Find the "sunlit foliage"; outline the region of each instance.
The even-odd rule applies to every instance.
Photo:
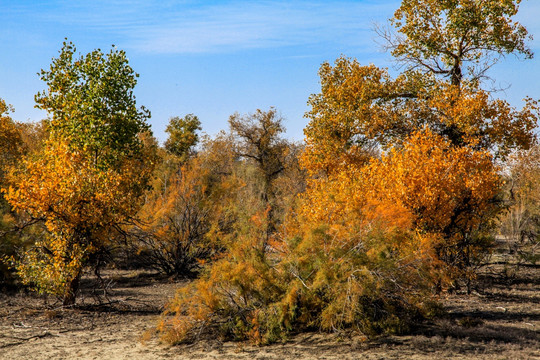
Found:
[[[501,233],[509,242],[511,252],[517,255],[517,266],[524,264],[536,264],[540,259],[538,252],[540,244],[540,149],[537,145],[526,151],[519,151],[512,155],[507,163],[504,175],[506,200],[509,208],[501,219],[500,226]]]
[[[6,186],[6,178],[9,171],[21,158],[26,151],[26,147],[22,136],[21,125],[12,120],[9,114],[12,109],[4,100],[0,98],[0,189]],[[15,255],[17,247],[21,245],[21,241],[11,231],[16,223],[16,219],[10,210],[3,193],[0,193],[0,285],[8,284],[12,279],[11,272],[8,267],[9,261],[9,257]]]
[[[142,158],[142,142],[139,135],[149,128],[145,121],[150,113],[136,108],[133,92],[137,76],[129,66],[124,52],[114,49],[105,56],[99,49],[77,59],[73,44],[65,42],[58,58],[53,59],[50,69],[41,71],[41,78],[49,87],[35,96],[39,107],[48,111],[50,118],[50,136],[40,152],[27,156],[19,168],[13,170],[10,176],[10,185],[6,198],[14,209],[44,223],[49,234],[28,251],[17,267],[24,282],[33,284],[38,290],[56,295],[67,305],[74,304],[84,266],[91,263],[113,236],[114,232],[138,210],[153,164]]]
[[[189,114],[181,118],[179,117],[172,117],[169,121],[166,131],[169,135],[168,139],[165,142],[164,146],[167,151],[177,156],[181,159],[187,159],[192,151],[194,146],[198,143],[199,138],[197,131],[201,131],[201,123],[197,116]]]
[[[430,75],[425,75],[415,72],[406,72],[392,79],[386,70],[373,65],[362,66],[355,60],[341,57],[332,65],[324,62],[319,72],[321,79],[321,93],[310,96],[309,104],[312,109],[306,114],[311,121],[305,129],[306,143],[305,166],[313,171],[332,172],[353,163],[362,163],[373,155],[378,146],[390,147],[400,143],[414,132],[425,127],[451,141],[453,145],[464,146],[477,150],[488,150],[502,158],[515,148],[528,148],[534,140],[533,132],[538,116],[537,102],[528,98],[524,109],[517,110],[503,100],[491,98],[489,93],[472,84],[457,86],[442,82]]]
[[[485,151],[478,151],[465,147],[452,146],[451,142],[440,136],[425,130],[415,134],[404,143],[402,147],[392,149],[379,160],[372,160],[364,171],[368,191],[385,204],[398,203],[405,207],[412,216],[411,228],[423,234],[431,234],[439,240],[431,245],[436,255],[434,261],[443,261],[445,268],[445,277],[450,280],[462,278],[469,279],[474,277],[474,268],[483,260],[492,241],[492,231],[495,225],[494,218],[502,209],[501,202],[496,199],[501,189],[502,182],[490,154]]]
[[[520,1],[454,1],[404,0],[391,22],[396,27],[398,38],[384,33],[395,56],[409,65],[396,77],[373,65],[363,67],[356,61],[341,56],[333,65],[325,62],[320,68],[321,93],[310,96],[305,150],[300,161],[309,176],[305,193],[300,195],[297,206],[270,237],[262,231],[271,219],[267,216],[253,216],[228,248],[226,254],[209,267],[201,279],[181,290],[169,305],[160,325],[164,338],[171,342],[190,341],[204,334],[264,343],[279,341],[293,331],[320,329],[327,331],[353,330],[366,335],[405,331],[414,320],[432,314],[437,293],[457,285],[464,278],[470,286],[475,268],[489,251],[496,216],[503,208],[500,197],[502,182],[496,162],[503,160],[515,149],[526,149],[535,143],[534,129],[538,119],[537,102],[527,99],[523,109],[518,110],[482,89],[480,78],[495,58],[510,53],[531,54],[525,45],[526,29],[511,20]],[[257,137],[245,137],[244,145],[256,142]],[[466,62],[473,66],[465,72],[462,68]]]
[[[224,246],[224,238],[231,224],[229,209],[231,199],[241,186],[234,176],[215,174],[202,157],[194,157],[177,165],[177,171],[157,175],[166,176],[166,186],[156,184],[152,193],[148,194],[144,205],[138,214],[138,223],[133,232],[142,264],[170,276],[181,277],[192,277],[197,274],[202,265],[213,258]]]
[[[397,35],[387,32],[382,32],[394,57],[409,68],[449,77],[451,85],[459,85],[463,78],[478,80],[485,76],[487,70],[503,56],[507,54],[518,54],[530,59],[533,55],[525,42],[529,38],[527,30],[519,23],[512,19],[517,13],[521,0],[410,0],[403,0],[401,4],[390,21],[397,31]]]

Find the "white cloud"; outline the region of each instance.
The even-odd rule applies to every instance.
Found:
[[[77,29],[96,36],[112,34],[130,48],[143,52],[162,53],[204,53],[233,52],[244,49],[317,44],[328,42],[358,46],[372,44],[371,24],[373,20],[389,17],[399,0],[383,0],[297,1],[217,1],[207,2],[185,1],[101,0],[82,2],[62,0],[51,6],[51,2],[37,2],[32,5],[20,5],[11,9],[10,16],[32,18],[39,22],[52,23],[70,30]]]
[[[241,49],[320,44],[325,42],[363,44],[371,44],[370,34],[371,22],[375,16],[379,17],[383,14],[390,14],[382,3],[364,2],[342,2],[338,3],[282,2],[269,2],[249,3],[235,2],[224,5],[213,5],[189,11],[178,12],[163,22],[159,22],[140,27],[131,40],[131,46],[143,51],[165,53],[189,53],[233,51]]]
[[[399,5],[400,0],[344,0],[332,1],[316,0],[288,1],[280,0],[250,1],[230,0],[226,1],[164,0],[104,0],[84,1],[60,0],[56,2],[49,1],[18,2],[6,8],[3,15],[8,21],[19,18],[29,19],[70,30],[78,30],[91,36],[107,38],[113,37],[122,41],[122,46],[142,52],[157,53],[214,53],[233,52],[244,49],[325,44],[336,44],[360,49],[364,47],[374,49],[372,23],[385,21]],[[534,34],[539,34],[531,45],[536,49],[540,40],[540,29],[537,20],[540,15],[540,1],[527,1],[522,3],[518,18]]]

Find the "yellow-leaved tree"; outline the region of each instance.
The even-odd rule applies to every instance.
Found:
[[[49,70],[42,70],[41,78],[48,86],[47,90],[36,95],[37,107],[48,111],[50,118],[50,135],[42,150],[26,157],[20,166],[12,171],[9,177],[10,185],[6,192],[6,199],[15,210],[25,213],[33,219],[43,221],[48,231],[47,235],[36,243],[15,266],[24,282],[35,286],[39,291],[56,295],[68,306],[75,302],[80,280],[84,267],[90,264],[98,265],[103,251],[120,228],[134,215],[140,206],[140,199],[147,186],[153,164],[143,157],[141,135],[149,129],[146,120],[150,114],[146,109],[136,107],[133,91],[137,76],[129,65],[125,53],[114,48],[107,54],[97,50],[78,58],[74,44],[65,42],[58,57],[53,60]]]
[[[496,216],[502,210],[501,203],[497,198],[501,190],[502,181],[490,153],[484,150],[476,150],[466,147],[453,146],[450,141],[425,129],[415,133],[405,141],[402,146],[393,148],[379,159],[373,159],[363,170],[365,190],[371,198],[384,204],[397,203],[404,207],[412,216],[411,230],[426,234],[437,241],[431,244],[434,257],[432,261],[438,263],[438,278],[435,283],[439,288],[442,283],[462,278],[469,283],[474,276],[474,271],[483,259],[490,244]]]
[[[528,148],[535,142],[534,130],[538,119],[537,102],[527,99],[523,108],[519,110],[482,89],[482,77],[492,62],[510,52],[531,56],[525,44],[527,30],[512,20],[520,0],[404,0],[391,21],[399,34],[396,38],[385,32],[394,56],[405,63],[405,70],[393,79],[386,69],[362,65],[343,56],[332,65],[325,63],[320,68],[321,92],[310,97],[307,117],[310,121],[305,130],[306,147],[300,161],[309,176],[305,193],[300,196],[298,206],[267,242],[264,256],[257,256],[257,244],[262,235],[255,230],[242,234],[225,255],[211,266],[203,278],[180,291],[168,307],[159,329],[170,342],[189,341],[201,334],[215,334],[262,343],[278,341],[293,331],[320,329],[327,331],[353,330],[365,334],[405,331],[413,321],[432,314],[436,293],[462,279],[471,280],[474,268],[489,249],[494,217],[502,208],[498,195],[502,184],[496,163],[515,149]]]
[[[412,183],[424,177],[425,183],[415,188],[415,200],[408,199],[408,206],[415,216],[414,226],[421,231],[437,230],[442,238],[437,246],[437,257],[448,265],[447,271],[458,278],[463,277],[469,282],[474,267],[489,248],[489,228],[493,226],[493,218],[504,208],[498,193],[499,183],[491,178],[496,171],[494,161],[504,160],[508,154],[516,149],[526,149],[536,142],[534,132],[539,115],[537,101],[526,99],[523,109],[516,109],[504,100],[493,98],[492,94],[481,87],[483,77],[492,62],[509,53],[521,53],[527,57],[532,54],[525,44],[527,30],[511,19],[517,12],[519,1],[452,1],[404,0],[391,21],[398,34],[384,33],[394,56],[405,65],[405,71],[393,79],[386,70],[372,65],[363,67],[356,61],[341,56],[333,65],[326,63],[320,68],[321,92],[310,97],[311,110],[306,114],[310,121],[305,131],[307,145],[302,161],[321,187],[348,172],[349,167],[360,168],[380,151],[389,153],[382,161],[412,154],[409,147],[420,143],[410,143],[419,131],[430,133],[445,152],[464,152],[462,174],[480,174],[492,188],[486,189],[480,202],[474,199],[474,190],[463,180],[462,186],[444,196],[439,192],[434,193],[441,196],[437,204],[423,204],[420,199],[430,197],[441,183],[437,180],[455,170],[453,164],[445,160],[425,174],[414,161],[434,161],[428,157],[405,162],[372,175],[381,177],[380,193],[388,192],[401,182]],[[485,162],[478,173],[477,163],[464,160],[485,157],[490,154],[491,169]],[[402,190],[391,195],[397,201],[409,191]],[[391,178],[401,173],[402,180]],[[444,207],[442,198],[449,202]]]
[[[512,275],[511,262],[515,269],[522,265],[535,265],[540,259],[538,252],[540,245],[540,191],[540,147],[537,145],[532,148],[514,153],[507,162],[504,174],[506,194],[506,200],[509,206],[508,210],[500,220],[500,232],[508,240],[509,253],[514,255],[517,261],[510,261],[506,260],[507,275]]]
[[[9,115],[12,109],[4,100],[0,98],[0,187],[5,187],[7,175],[9,171],[21,158],[26,151],[21,124],[16,123]],[[12,272],[9,268],[9,258],[16,254],[16,249],[22,245],[22,241],[13,230],[17,220],[10,211],[9,205],[5,199],[4,194],[0,194],[0,287],[11,284],[13,279]]]

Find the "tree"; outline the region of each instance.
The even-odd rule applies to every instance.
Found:
[[[202,265],[224,249],[223,239],[229,225],[228,215],[226,210],[229,201],[237,189],[234,181],[226,176],[212,173],[202,157],[195,156],[184,162],[177,171],[168,172],[167,186],[162,188],[156,185],[151,193],[147,194],[145,203],[138,214],[139,222],[132,232],[137,240],[137,246],[143,264],[169,276],[182,277],[192,277],[197,274]]]
[[[425,72],[449,77],[452,85],[459,86],[463,78],[477,80],[484,76],[486,71],[504,54],[520,54],[528,58],[532,58],[532,53],[525,43],[529,33],[522,25],[512,20],[518,11],[520,0],[501,1],[497,0],[403,0],[390,22],[400,35],[394,36],[389,32],[380,33],[388,41],[388,45],[397,61],[405,64],[407,70],[418,69]],[[466,71],[462,68],[469,63]]]
[[[45,140],[48,136],[48,126],[45,120],[35,123],[20,123],[13,120],[8,114],[13,109],[0,98],[0,154],[0,210],[0,283],[11,287],[15,282],[14,270],[11,265],[16,258],[27,249],[33,241],[43,233],[43,227],[34,220],[30,219],[26,216],[13,212],[4,195],[9,183],[9,173],[20,164],[25,156],[30,156],[41,149]]]
[[[402,332],[415,320],[431,314],[436,291],[447,288],[459,278],[470,279],[477,262],[486,254],[496,216],[502,208],[498,198],[502,183],[496,163],[514,150],[531,146],[536,140],[533,131],[538,119],[537,103],[529,99],[521,111],[483,91],[478,76],[486,57],[515,52],[530,54],[524,45],[525,30],[510,20],[517,10],[518,1],[434,0],[404,0],[395,17],[395,25],[402,34],[394,54],[412,62],[412,66],[393,79],[386,69],[363,65],[341,56],[333,65],[326,63],[320,67],[321,93],[310,96],[305,151],[300,159],[309,176],[305,193],[300,196],[294,213],[266,243],[265,257],[257,256],[258,218],[253,219],[252,233],[244,233],[231,245],[226,254],[212,265],[201,279],[178,293],[165,312],[159,329],[171,342],[188,341],[201,334],[221,334],[226,337],[264,343],[281,340],[292,331],[319,329],[330,331],[349,329],[365,334]],[[461,68],[466,61],[479,65],[468,74]]]
[[[7,184],[7,176],[11,168],[18,163],[27,150],[23,137],[21,125],[15,122],[9,115],[13,108],[0,98],[0,188],[5,188]],[[2,191],[0,194],[0,285],[9,284],[12,277],[12,273],[8,266],[8,259],[16,254],[17,248],[23,245],[23,241],[14,230],[17,220],[11,212]]]
[[[25,158],[21,167],[12,172],[6,197],[13,208],[26,213],[34,219],[43,220],[50,234],[37,243],[18,264],[18,270],[26,283],[33,283],[38,290],[59,296],[65,305],[73,304],[76,298],[80,277],[85,266],[91,263],[99,263],[100,255],[117,230],[133,216],[139,208],[141,196],[146,189],[153,164],[147,162],[143,157],[141,136],[149,127],[146,122],[149,112],[143,108],[137,109],[133,92],[137,75],[128,64],[125,53],[114,48],[105,56],[99,49],[77,59],[75,45],[65,42],[58,57],[53,60],[49,70],[41,70],[41,79],[47,84],[48,89],[36,95],[37,107],[48,111],[50,118],[50,136],[41,152]]]
[[[4,184],[7,171],[11,167],[12,167],[25,152],[25,145],[22,138],[22,132],[18,124],[13,121],[9,115],[11,108],[10,106],[6,104],[4,100],[0,98],[0,154],[1,152],[0,161],[0,184]]]
[[[511,253],[516,256],[517,266],[529,263],[535,265],[540,259],[537,250],[540,246],[540,200],[539,196],[540,182],[540,147],[537,145],[528,150],[514,153],[507,162],[504,175],[505,185],[505,198],[508,209],[500,219],[500,233],[506,237]]]
[[[260,178],[262,181],[262,187],[261,194],[266,214],[266,239],[263,245],[263,250],[269,238],[276,230],[276,206],[274,182],[282,172],[286,169],[287,157],[289,149],[289,143],[280,136],[285,130],[282,119],[272,107],[269,111],[262,111],[258,109],[254,114],[250,114],[242,117],[238,114],[232,115],[229,119],[229,123],[231,132],[236,138],[237,147],[235,151],[237,155],[253,162],[260,173]]]
[[[311,110],[306,114],[310,121],[305,131],[307,140],[307,154],[306,165],[322,170],[330,170],[340,164],[367,160],[378,145],[394,145],[426,125],[435,133],[445,136],[458,146],[470,146],[476,149],[487,149],[501,156],[507,155],[511,149],[529,147],[534,139],[533,132],[538,114],[537,102],[527,98],[525,108],[518,111],[501,99],[492,100],[490,94],[479,87],[479,80],[495,61],[506,54],[522,54],[527,58],[533,55],[526,45],[527,30],[511,18],[518,12],[519,0],[504,1],[494,0],[404,0],[390,21],[399,35],[394,35],[389,31],[379,31],[397,61],[405,65],[405,70],[393,80],[386,70],[372,65],[363,67],[356,61],[341,57],[332,66],[324,62],[319,71],[322,93],[310,96]]]
[[[412,216],[411,228],[440,240],[432,244],[435,258],[444,264],[444,273],[448,280],[466,279],[470,289],[470,280],[474,278],[474,271],[484,258],[492,242],[491,234],[495,227],[495,218],[502,210],[502,202],[496,200],[501,191],[502,182],[490,154],[485,151],[476,151],[466,147],[455,147],[447,140],[440,136],[425,130],[415,134],[404,143],[403,147],[393,148],[379,159],[373,159],[367,167],[362,170],[366,190],[375,201],[386,203],[399,202]]]
[[[412,155],[411,146],[426,147],[413,141],[421,130],[430,134],[436,139],[429,154],[440,148],[446,153],[463,154],[463,173],[450,159],[439,158],[439,165],[421,187],[410,193],[404,189],[390,195],[397,201],[407,194],[410,198],[404,203],[415,216],[413,224],[419,231],[428,232],[434,231],[443,237],[437,248],[437,257],[449,266],[449,273],[470,275],[470,270],[485,251],[489,242],[486,236],[493,224],[493,217],[503,208],[497,192],[500,187],[493,177],[496,172],[493,162],[502,160],[515,149],[526,149],[536,142],[534,131],[539,115],[537,102],[527,98],[522,110],[517,110],[501,99],[493,99],[489,93],[480,87],[479,77],[489,66],[483,67],[483,61],[491,61],[504,54],[513,53],[532,55],[525,45],[527,30],[510,19],[517,11],[518,1],[452,1],[404,0],[391,21],[401,35],[396,38],[386,35],[394,56],[407,65],[404,72],[392,79],[387,70],[372,65],[363,67],[356,61],[341,57],[332,66],[326,62],[320,69],[321,93],[310,96],[311,111],[306,114],[310,121],[306,129],[307,147],[302,159],[305,166],[323,185],[349,175],[357,176],[370,168],[366,166],[379,149],[387,153],[382,160],[401,159],[396,166],[374,174],[373,178],[387,184],[379,189],[382,195],[401,182],[423,179],[423,170],[416,162],[425,161],[432,165],[433,158],[419,158],[411,162],[406,158]],[[452,191],[437,183],[437,178],[451,174],[480,174],[477,183],[484,177],[484,195],[474,202],[471,188],[457,183]],[[446,218],[440,217],[426,228],[426,219],[437,217],[439,207],[421,203],[434,194],[441,201],[446,198]],[[485,158],[487,151],[493,156],[480,162],[464,160]],[[472,63],[467,73],[461,69],[465,62]],[[405,177],[400,180],[390,177],[403,172]],[[450,269],[462,268],[462,273]]]
[[[436,79],[429,74],[425,75],[415,72],[406,72],[392,79],[386,70],[373,65],[362,66],[355,60],[342,57],[337,59],[334,66],[324,62],[319,71],[321,79],[321,92],[311,96],[308,103],[312,108],[306,115],[310,120],[305,130],[306,140],[305,167],[315,172],[320,171],[331,172],[350,165],[364,163],[380,149],[388,148],[401,143],[413,133],[425,127],[449,140],[456,146],[464,146],[476,150],[489,150],[498,158],[502,158],[515,148],[528,148],[534,141],[535,137],[533,132],[538,120],[538,103],[528,98],[523,109],[517,110],[501,99],[492,99],[489,93],[472,84],[457,87]]]
[[[169,121],[166,131],[169,135],[169,136],[164,145],[167,151],[185,160],[188,157],[199,140],[197,132],[201,130],[201,123],[197,116],[189,114],[182,118],[178,117],[172,117]]]

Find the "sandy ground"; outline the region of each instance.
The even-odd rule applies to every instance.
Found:
[[[173,347],[160,344],[156,338],[142,341],[145,332],[154,326],[165,303],[183,283],[170,281],[141,271],[109,271],[104,275],[111,292],[107,299],[92,293],[92,278],[85,279],[83,293],[76,307],[65,309],[50,299],[29,294],[0,294],[0,359],[246,359],[491,359],[540,359],[540,269],[535,268],[526,270],[523,276],[512,279],[504,279],[487,274],[483,281],[484,287],[471,295],[453,295],[442,299],[449,315],[433,323],[421,325],[412,335],[383,337],[367,341],[359,337],[341,337],[334,334],[301,334],[286,343],[263,347],[256,347],[241,343],[222,343],[217,340]],[[99,306],[99,301],[107,303]]]

